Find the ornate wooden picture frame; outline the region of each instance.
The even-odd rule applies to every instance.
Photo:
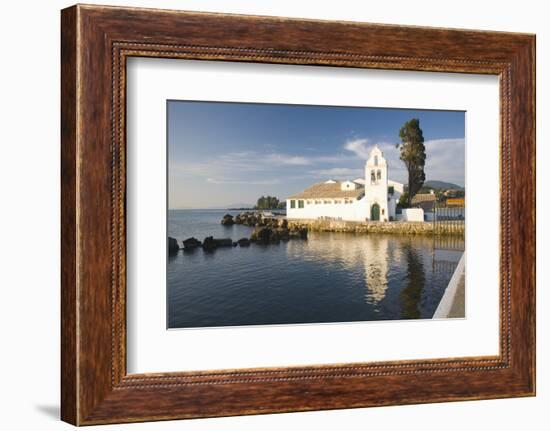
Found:
[[[62,49],[62,157],[62,376],[61,417],[66,422],[81,425],[375,406],[525,396],[535,395],[535,39],[534,35],[355,23],[77,5],[62,11],[61,45]],[[325,65],[354,68],[471,73],[498,75],[500,84],[501,213],[500,220],[500,355],[491,356],[277,368],[145,374],[126,374],[126,239],[125,235],[126,151],[125,118],[126,60],[132,56],[305,65]]]

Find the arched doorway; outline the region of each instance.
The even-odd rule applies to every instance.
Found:
[[[371,215],[370,220],[373,221],[379,221],[380,219],[380,206],[376,203],[372,205],[371,210]]]

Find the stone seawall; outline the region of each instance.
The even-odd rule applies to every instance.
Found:
[[[338,232],[345,232],[361,234],[377,233],[386,234],[392,234],[421,235],[434,233],[434,222],[402,222],[398,221],[390,222],[355,222],[335,220],[304,220],[288,219],[288,224],[289,228],[306,228],[311,231]],[[453,222],[447,224],[443,222],[438,225],[437,234],[452,235],[464,235],[464,222],[459,223]]]

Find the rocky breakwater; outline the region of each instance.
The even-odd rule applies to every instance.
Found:
[[[176,255],[179,251],[180,247],[179,248],[178,242],[175,238],[169,237],[168,238],[168,252],[170,256]]]
[[[202,242],[193,237],[192,237],[183,241],[184,250],[193,250],[202,246]]]
[[[232,242],[231,238],[226,238],[216,239],[211,236],[205,238],[202,244],[202,247],[204,251],[212,251],[220,247],[231,247],[237,244]]]
[[[222,225],[229,226],[230,226],[236,223],[235,222],[232,215],[228,214],[225,214],[222,219],[221,222]]]
[[[250,212],[237,215],[234,217],[228,214],[223,217],[221,222],[223,225],[230,226],[234,224],[243,224],[255,227],[249,238],[244,237],[235,242],[230,238],[215,238],[211,236],[206,237],[202,242],[194,237],[188,238],[182,241],[183,247],[180,249],[177,238],[168,237],[168,251],[170,256],[175,256],[181,249],[185,252],[193,252],[200,248],[205,252],[212,252],[219,248],[230,247],[248,247],[253,243],[261,245],[276,244],[292,240],[307,240],[308,236],[308,226],[289,226],[286,219],[278,217],[267,217],[257,213]]]
[[[286,242],[292,239],[298,239],[307,240],[307,236],[308,232],[307,228],[296,228],[290,229],[287,227],[273,227],[259,226],[254,229],[251,236],[250,241],[260,244],[276,244],[282,241]]]
[[[234,223],[254,227],[254,230],[251,235],[250,242],[261,244],[275,244],[284,241],[288,241],[292,239],[307,239],[307,235],[308,231],[307,227],[295,227],[289,228],[288,221],[284,218],[271,215],[271,216],[264,215],[260,212],[243,212],[234,217]],[[227,214],[222,220],[222,225],[227,218]]]
[[[211,236],[207,236],[202,242],[194,237],[188,238],[182,241],[183,248],[179,247],[177,239],[168,236],[168,251],[171,256],[177,254],[179,250],[183,250],[185,252],[193,252],[200,248],[207,252],[213,251],[220,247],[227,247],[246,246],[250,244],[249,238],[243,238],[236,242],[233,242],[231,238],[214,238]]]
[[[263,225],[267,219],[259,212],[248,211],[236,215],[234,218],[234,224],[241,224],[247,226],[254,227],[258,225]],[[222,224],[224,224],[224,219],[228,216],[226,215],[222,220]]]

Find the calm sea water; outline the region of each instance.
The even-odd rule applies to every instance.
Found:
[[[314,323],[431,318],[463,252],[436,249],[431,236],[363,235],[345,233],[322,233],[310,232],[308,241],[294,240],[276,245],[252,245],[246,248],[221,248],[212,253],[205,253],[200,249],[190,253],[179,252],[177,256],[169,258],[167,273],[168,287],[168,327],[175,328],[246,325]],[[250,236],[251,228],[240,225],[225,227],[220,224],[221,217],[228,212],[234,215],[240,211],[214,210],[169,210],[168,234],[180,241],[193,235],[202,241],[207,236],[237,239]]]

